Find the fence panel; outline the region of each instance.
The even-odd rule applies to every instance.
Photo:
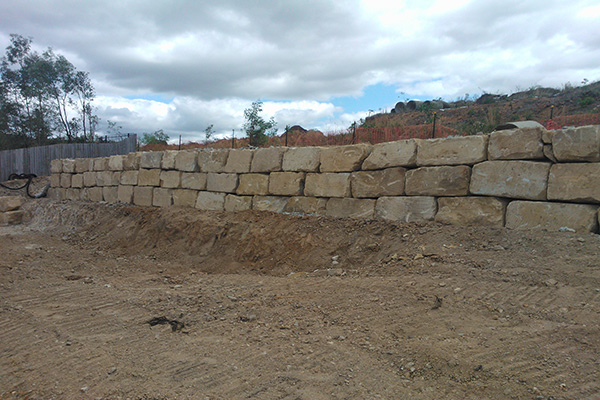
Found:
[[[41,176],[50,174],[50,161],[54,159],[71,158],[85,158],[104,157],[114,155],[125,154],[136,151],[137,141],[136,134],[131,136],[119,142],[109,143],[74,143],[35,147],[12,150],[0,151],[0,181],[6,181],[11,173],[20,173],[34,174]]]

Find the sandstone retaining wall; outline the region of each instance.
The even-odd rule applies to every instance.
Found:
[[[316,214],[338,217],[375,218],[411,222],[434,220],[450,224],[473,224],[520,229],[568,229],[597,232],[600,203],[600,126],[588,126],[551,131],[536,128],[494,132],[488,135],[427,140],[413,139],[373,145],[364,144],[347,146],[325,147],[201,150],[132,153],[98,159],[52,160],[51,195],[59,199],[131,203],[142,206],[187,206],[203,210],[238,211],[252,209],[265,211]]]

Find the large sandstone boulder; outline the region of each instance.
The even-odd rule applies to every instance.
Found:
[[[438,210],[435,219],[438,222],[446,224],[463,225],[481,225],[501,227],[504,225],[504,220],[506,205],[507,201],[491,197],[479,197],[470,196],[466,197],[440,197],[438,200]]]
[[[130,153],[123,157],[123,169],[126,170],[138,170],[140,167],[141,157],[141,153]]]
[[[287,196],[297,196],[303,194],[305,178],[305,172],[274,172],[270,174],[269,181],[269,193],[274,195]]]
[[[74,159],[63,159],[62,162],[62,172],[65,173],[75,173],[76,171],[76,160]]]
[[[173,205],[178,206],[187,207],[194,208],[197,200],[198,191],[189,189],[177,189],[172,192]]]
[[[214,173],[208,173],[207,180],[207,186],[206,190],[209,191],[216,192],[235,193],[238,185],[238,174]]]
[[[175,168],[180,171],[191,172],[195,172],[200,170],[198,165],[197,158],[198,152],[191,150],[187,150],[185,151],[180,151],[176,154],[175,159]]]
[[[20,209],[23,203],[23,198],[19,196],[3,196],[1,197],[0,198],[0,212],[5,212],[12,211]]]
[[[133,204],[140,206],[152,206],[153,201],[153,187],[149,186],[135,186],[133,193]],[[91,190],[95,188],[90,188]]]
[[[122,171],[123,169],[123,156],[121,155],[113,155],[108,158],[108,169],[112,171]]]
[[[227,162],[229,154],[228,148],[223,150],[206,150],[197,152],[197,160],[200,171],[205,172],[212,172],[214,173],[223,172],[225,166]]]
[[[545,200],[548,180],[548,173],[550,169],[550,163],[527,161],[488,161],[475,165],[472,170],[470,192],[477,195],[536,200]]]
[[[295,197],[291,197],[288,201],[284,209],[284,212],[293,213],[325,215],[328,199],[324,198],[310,197],[299,196]]]
[[[133,203],[133,200],[134,186],[130,186],[120,185],[117,192],[118,201],[122,203],[131,204]]]
[[[282,213],[287,203],[288,199],[287,197],[271,196],[254,196],[252,203],[252,209],[259,211],[267,211],[279,213]]]
[[[179,152],[180,151],[174,150],[167,150],[163,152],[161,164],[161,168],[164,170],[171,170],[176,168],[175,161],[176,157]]]
[[[306,177],[304,192],[304,195],[310,197],[350,197],[351,193],[350,178],[350,173],[308,173]]]
[[[109,203],[117,203],[118,201],[118,187],[116,186],[111,186],[109,187],[104,187],[102,188],[103,200]],[[79,195],[75,194],[76,199],[79,199]]]
[[[181,180],[182,172],[175,170],[162,170],[160,174],[160,186],[164,188],[179,188],[181,184]]]
[[[248,149],[233,149],[229,151],[227,161],[223,168],[223,172],[230,173],[246,173],[250,172],[252,157],[253,159],[253,151]]]
[[[93,159],[85,158],[75,159],[75,172],[80,173],[91,171],[93,170]]]
[[[267,195],[269,192],[269,175],[265,174],[254,174],[241,174],[239,177],[239,184],[237,188],[237,195]]]
[[[161,169],[140,169],[138,175],[138,186],[160,186],[160,181]]]
[[[224,211],[224,206],[225,199],[226,193],[221,193],[211,192],[199,191],[198,194],[195,206],[195,208],[202,210],[219,211]]]
[[[261,148],[256,150],[252,159],[251,172],[270,172],[281,171],[282,167],[283,156],[286,150],[285,148],[279,147],[273,147],[269,148]]]
[[[421,140],[418,142],[417,155],[417,165],[422,166],[455,165],[471,165],[483,161],[487,159],[487,151],[488,137],[483,135],[477,135],[475,136]]]
[[[548,199],[592,203],[600,203],[600,163],[571,163],[567,164],[554,164],[550,170],[548,186]]]
[[[226,196],[224,206],[225,211],[230,212],[244,211],[252,209],[252,204],[253,196],[239,196],[230,194]]]
[[[161,169],[161,164],[163,152],[159,151],[157,152],[142,152],[140,155],[139,168],[152,169]]]
[[[543,151],[542,132],[542,128],[525,128],[523,129],[494,131],[490,136],[488,151],[488,158],[491,160],[509,160],[516,159],[523,160],[544,159]]]
[[[181,176],[181,188],[185,189],[202,190],[206,190],[207,178],[207,174],[203,173],[195,172],[196,173],[183,172]]]
[[[284,154],[282,166],[283,171],[298,172],[315,172],[319,171],[321,148],[315,147],[298,147],[296,148],[289,148],[287,152]]]
[[[104,171],[108,169],[108,158],[104,157],[105,158],[94,158],[93,161],[93,171],[98,171],[96,172]],[[63,161],[63,171],[65,171],[66,172],[64,168],[64,159]]]
[[[435,197],[418,196],[410,197],[405,196],[401,197],[381,197],[376,201],[375,212],[375,217],[389,220],[407,222],[420,222],[433,220],[437,209],[437,205]]]
[[[153,206],[160,207],[167,207],[173,205],[172,194],[172,189],[170,189],[159,187],[155,187],[153,193]]]
[[[600,126],[584,126],[576,128],[569,128],[556,131],[552,138],[553,153],[558,161],[585,161],[596,162],[600,161]]]
[[[337,146],[325,147],[321,149],[320,160],[320,172],[349,172],[358,170],[371,151],[372,146],[367,144],[356,144],[358,145],[342,146]]]
[[[123,171],[120,176],[120,185],[138,185],[138,179],[139,171],[129,170],[127,171]],[[84,175],[84,184],[85,182],[85,173]],[[87,185],[87,184],[84,186],[94,186],[92,185]]]
[[[506,223],[506,227],[513,229],[543,229],[552,231],[556,231],[562,228],[569,228],[577,231],[588,232],[593,232],[597,231],[598,223],[597,214],[599,206],[583,204],[554,203],[546,202],[520,201],[513,201],[507,206]]]
[[[93,187],[97,185],[97,176],[96,172],[84,172],[83,174],[83,178],[84,186],[87,187]],[[136,183],[137,185],[137,181],[136,179]]]
[[[67,188],[71,187],[71,184],[72,174],[68,173],[63,173],[61,174],[60,175],[60,186],[63,188]]]
[[[469,181],[471,173],[471,167],[461,166],[423,167],[407,171],[406,176],[405,192],[407,195],[426,196],[462,196],[467,195],[469,188]]]
[[[405,169],[400,166],[395,168],[389,168],[381,170],[363,171],[357,171],[352,173],[351,178],[351,186],[352,196],[356,198],[375,198],[383,196],[397,196],[404,195]]]
[[[60,159],[55,159],[50,161],[50,168],[51,174],[59,174],[63,172],[62,169],[62,160]]]
[[[344,218],[373,218],[375,207],[375,200],[371,199],[338,198],[330,198],[327,203],[326,208],[326,215],[333,217]]]
[[[72,176],[71,183],[71,187],[74,188],[83,188],[83,174],[75,174],[73,175]]]
[[[415,166],[417,158],[417,140],[413,139],[406,140],[403,140],[378,144],[374,145],[371,152],[362,164],[362,170],[370,170],[401,166]]]

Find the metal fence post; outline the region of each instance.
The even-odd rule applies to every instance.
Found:
[[[436,122],[437,118],[437,114],[435,111],[433,114],[433,125],[432,134],[431,138],[435,138]]]

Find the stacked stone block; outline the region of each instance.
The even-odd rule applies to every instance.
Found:
[[[2,196],[0,199],[0,226],[13,225],[21,224],[23,220],[24,213],[21,209],[23,199],[21,197],[13,196]]]
[[[558,229],[563,227],[584,231],[597,231],[600,202],[600,130],[598,125],[550,131],[539,129],[520,129],[494,132],[488,135],[427,140],[412,139],[374,145],[364,144],[350,146],[219,150],[192,150],[136,153],[88,160],[53,160],[51,181],[54,196],[59,199],[119,202],[145,206],[181,206],[214,211],[237,211],[250,210],[327,215],[335,217],[376,218],[405,222],[436,221],[447,224],[505,226],[516,229]]]

